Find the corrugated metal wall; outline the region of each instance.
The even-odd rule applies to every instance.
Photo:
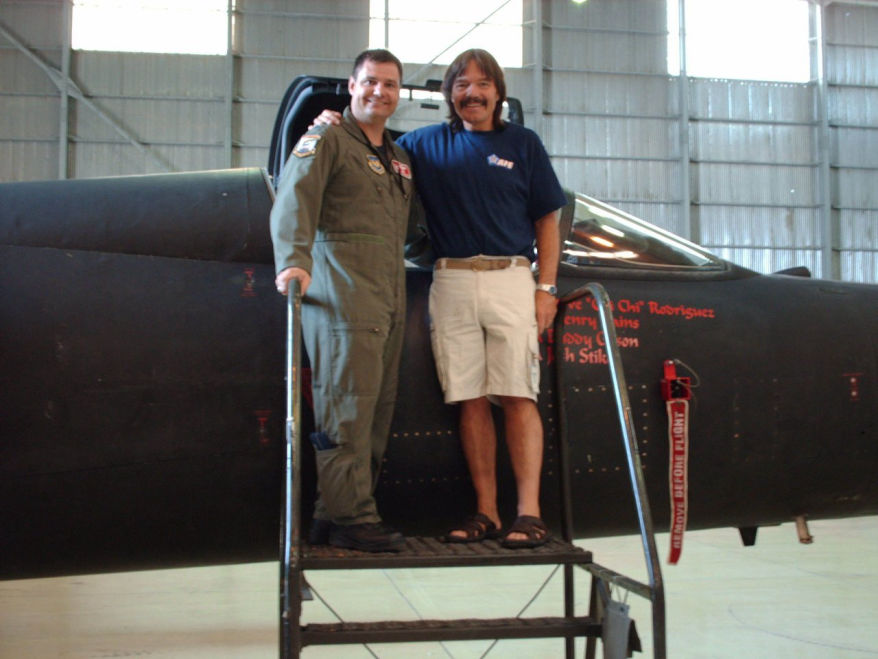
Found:
[[[812,8],[814,32],[822,32],[823,60],[811,84],[792,84],[696,79],[668,75],[666,67],[666,4],[657,0],[592,0],[580,6],[565,0],[525,0],[525,67],[508,72],[510,93],[520,97],[528,111],[528,123],[542,134],[563,184],[608,201],[699,243],[738,263],[763,272],[806,264],[816,276],[878,283],[878,1],[836,2]],[[352,58],[367,45],[369,0],[237,0],[232,29],[232,57],[104,53],[69,51],[66,0],[0,0],[0,180],[28,180],[265,165],[276,107],[290,80],[301,73],[347,76]],[[433,67],[421,77],[441,77],[443,67]],[[68,73],[77,88],[60,83]],[[484,0],[486,10],[500,0]]]

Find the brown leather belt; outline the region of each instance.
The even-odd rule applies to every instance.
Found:
[[[457,269],[477,271],[502,270],[512,267],[530,267],[530,262],[527,258],[522,256],[508,257],[487,257],[477,256],[464,259],[452,258],[442,258],[437,260],[435,264],[434,269],[438,270],[443,269]]]

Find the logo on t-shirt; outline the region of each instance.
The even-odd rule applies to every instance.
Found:
[[[487,159],[489,165],[492,166],[502,167],[510,170],[513,169],[514,165],[512,161],[500,158],[495,154],[491,154]]]

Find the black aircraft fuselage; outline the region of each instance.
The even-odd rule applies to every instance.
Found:
[[[301,77],[293,81],[281,104],[272,138],[269,171],[247,169],[0,185],[0,579],[262,560],[277,558],[285,427],[285,300],[275,290],[268,217],[273,198],[272,186],[299,134],[323,108],[347,105],[346,80]],[[725,526],[753,528],[802,516],[821,519],[878,513],[878,371],[878,287],[781,275],[761,276],[709,255],[700,248],[583,195],[574,195],[562,214],[563,253],[558,286],[567,297],[588,282],[600,282],[609,293],[653,517],[659,529],[669,528],[669,424],[660,385],[665,360],[675,360],[680,374],[692,379],[688,471],[688,529]],[[553,528],[559,525],[559,413],[563,406],[571,466],[574,529],[578,537],[628,533],[638,529],[607,360],[606,340],[590,297],[572,297],[543,341],[541,409],[546,435],[542,495],[543,516]],[[434,536],[473,511],[474,502],[458,439],[456,408],[442,402],[431,353],[426,306],[431,270],[411,268],[407,280],[407,326],[395,420],[376,496],[384,518],[406,532]],[[428,88],[417,88],[395,115],[420,122],[424,112],[441,113],[441,104],[420,102]],[[515,495],[511,469],[501,456],[501,506],[505,521],[514,517]],[[307,520],[313,495],[314,471],[307,468],[302,478]],[[507,119],[521,121],[521,105],[509,98]],[[308,405],[303,405],[304,436],[310,423]],[[305,441],[303,465],[313,467]]]
[[[0,185],[0,529],[0,579],[261,560],[277,557],[285,410],[284,355],[285,299],[276,293],[268,224],[272,193],[261,170],[243,170]],[[721,526],[754,527],[806,516],[817,519],[878,513],[878,407],[876,397],[878,287],[779,275],[763,277],[714,258],[706,267],[589,265],[575,248],[579,209],[594,201],[577,197],[565,211],[566,251],[558,285],[564,295],[590,281],[602,282],[610,295],[654,520],[660,530],[669,526],[668,424],[660,389],[663,361],[674,358],[693,381],[688,482],[689,529]],[[571,459],[575,531],[581,537],[634,532],[637,526],[606,358],[606,345],[590,296],[567,303],[553,333],[543,337],[541,411],[546,431],[542,505],[548,523],[558,528],[558,395],[563,395]],[[473,508],[469,480],[458,442],[456,409],[442,402],[432,360],[426,314],[430,270],[409,270],[407,330],[395,420],[377,495],[385,519],[409,533],[436,535]],[[506,462],[501,465],[501,501],[506,520],[514,515],[514,485]],[[309,468],[303,479],[307,515],[314,478]]]

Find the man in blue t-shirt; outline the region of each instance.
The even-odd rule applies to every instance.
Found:
[[[476,494],[477,511],[443,536],[446,542],[474,542],[497,537],[507,547],[533,547],[546,543],[549,531],[541,519],[539,497],[544,435],[536,401],[539,391],[539,335],[552,324],[557,306],[555,286],[560,245],[558,211],[567,201],[542,144],[534,131],[499,119],[506,96],[504,73],[490,53],[475,48],[461,53],[447,70],[442,87],[450,112],[450,123],[429,126],[404,134],[397,141],[410,155],[416,188],[423,204],[436,261],[429,303],[434,356],[446,403],[460,404],[460,437]],[[496,433],[490,407],[492,402],[503,406],[506,440],[516,480],[518,500],[517,518],[503,533],[497,505],[496,460]],[[531,274],[535,240],[538,281]]]

